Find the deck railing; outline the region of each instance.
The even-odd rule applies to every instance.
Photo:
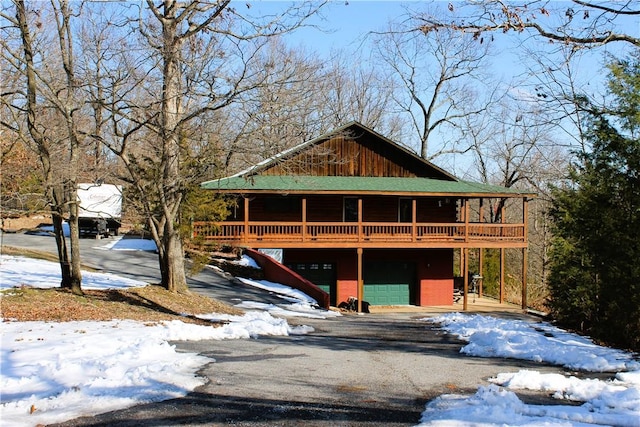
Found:
[[[393,243],[421,244],[430,243],[525,243],[525,224],[461,223],[383,223],[378,222],[348,223],[322,222],[282,222],[278,223],[249,221],[251,222],[223,222],[219,223],[205,222],[193,222],[193,236],[199,238],[225,244],[241,244],[245,245],[274,243],[302,244],[308,246],[325,243],[344,244],[362,243],[366,245]]]

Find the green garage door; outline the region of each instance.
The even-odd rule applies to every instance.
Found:
[[[310,281],[330,295],[330,304],[336,306],[336,271],[334,263],[296,263],[294,264],[287,264],[287,267],[296,272],[306,279]]]
[[[363,277],[364,283],[364,300],[368,302],[372,305],[411,305],[413,292],[415,285],[415,263],[397,261],[378,261],[376,262],[366,262],[364,265]]]

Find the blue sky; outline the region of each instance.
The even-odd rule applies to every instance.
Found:
[[[286,36],[285,40],[293,47],[301,46],[328,58],[332,50],[344,50],[348,52],[358,52],[363,53],[362,58],[367,59],[368,44],[371,38],[367,36],[370,32],[383,31],[387,28],[390,21],[399,20],[406,15],[407,9],[422,10],[427,7],[433,10],[434,4],[446,8],[448,1],[402,1],[380,0],[331,0],[322,10],[322,18],[316,16],[309,22],[319,28],[302,28]],[[495,34],[495,57],[492,62],[495,74],[499,76],[507,75],[504,79],[508,80],[518,72],[523,72],[522,68],[514,69],[513,64],[521,63],[513,54],[513,50],[509,48],[510,43],[516,38]],[[287,1],[275,0],[255,0],[251,2],[251,14],[258,14],[262,12],[273,13],[284,10],[291,3]]]
[[[406,13],[408,8],[416,10],[438,7],[446,8],[449,1],[403,1],[381,0],[332,0],[322,10],[323,19],[315,16],[310,22],[320,28],[302,28],[286,36],[285,40],[293,47],[300,46],[328,58],[332,50],[340,49],[349,52],[360,52],[365,59],[369,49],[367,33],[374,31],[385,31],[390,20],[400,20]],[[494,33],[494,43],[491,73],[499,80],[506,82],[526,72],[523,62],[518,56],[519,48],[515,47],[523,38],[513,33]],[[250,13],[257,15],[263,13],[277,13],[289,6],[291,2],[279,0],[254,0],[249,2],[251,6]],[[591,73],[584,80],[595,82],[603,74],[598,72],[601,65],[590,60],[588,66],[583,67],[584,72]],[[244,8],[245,1],[238,0],[238,7]],[[603,58],[600,54],[595,58]]]
[[[298,30],[284,38],[291,47],[301,46],[308,50],[328,58],[332,50],[340,49],[350,52],[360,51],[361,57],[366,60],[369,47],[368,32],[385,30],[390,20],[400,20],[406,13],[408,8],[414,10],[433,10],[437,7],[447,8],[449,1],[333,0],[323,8],[322,14],[325,19],[315,18],[310,22],[325,30],[310,28]],[[505,90],[524,96],[533,96],[533,86],[538,84],[535,74],[530,72],[527,57],[520,43],[541,51],[555,47],[539,37],[531,37],[530,33],[492,33],[494,40],[489,68],[485,70],[492,74],[497,85],[504,85]],[[596,96],[604,92],[604,80],[607,74],[603,69],[607,57],[605,53],[619,54],[621,50],[630,46],[618,43],[596,49],[584,55],[577,64],[576,71],[579,75],[579,86],[586,92]],[[257,15],[261,12],[276,13],[285,9],[292,2],[277,0],[252,0],[251,14]],[[627,19],[622,31],[640,37],[640,16]],[[572,127],[568,126],[568,135],[559,129],[555,138],[563,144],[571,142]],[[552,6],[563,8],[570,2],[552,2]],[[457,159],[455,168],[466,168],[462,159]],[[528,85],[523,84],[524,75],[528,80]],[[509,86],[515,81],[520,81],[513,87]],[[459,1],[451,0],[455,7]],[[364,64],[364,66],[375,66],[375,64]],[[244,6],[245,1],[236,3]]]
[[[423,1],[363,0],[332,0],[323,9],[322,14],[325,19],[313,18],[312,23],[317,25],[325,31],[310,28],[298,30],[285,38],[294,46],[301,45],[314,50],[323,55],[327,55],[333,49],[357,50],[366,47],[366,33],[373,31],[383,30],[389,21],[403,16],[408,8],[419,10],[427,7],[431,8],[439,6],[445,8],[450,1]],[[515,44],[525,39],[524,34],[519,35],[512,33],[505,35],[493,33],[500,52],[497,62],[496,71],[505,69],[505,65],[512,65],[516,63],[508,54]],[[244,1],[238,0],[237,3],[251,3],[251,13],[255,14],[259,11],[274,13],[287,7],[291,2],[279,0],[256,0]],[[632,17],[627,19],[624,28],[625,32],[640,37],[640,17]],[[622,47],[622,43],[608,46],[609,51],[616,52]],[[565,1],[551,2],[556,5],[569,4]],[[454,0],[452,4],[458,3]]]
[[[322,13],[326,20],[315,18],[311,21],[326,31],[310,28],[297,31],[288,38],[294,45],[300,43],[312,48],[323,54],[327,53],[333,48],[356,48],[363,39],[365,34],[370,31],[379,30],[385,26],[388,20],[400,16],[404,11],[404,4],[411,4],[416,5],[421,2],[406,2],[383,0],[374,1],[348,0],[334,0],[324,7]],[[274,12],[285,8],[290,2],[275,0],[259,0],[249,2],[252,4],[251,13],[254,14],[261,10]]]

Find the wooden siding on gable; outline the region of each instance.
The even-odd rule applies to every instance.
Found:
[[[368,133],[360,135],[351,135],[347,134],[337,135],[309,147],[291,156],[276,162],[259,173],[264,175],[341,176],[370,177],[401,177],[405,178],[416,177],[447,179],[442,172],[401,149]]]

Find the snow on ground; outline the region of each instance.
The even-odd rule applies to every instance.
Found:
[[[250,301],[244,301],[236,305],[236,307],[249,310],[253,309],[262,310],[270,313],[275,316],[312,318],[315,319],[325,319],[331,317],[337,317],[341,316],[340,312],[320,310],[306,303],[297,303],[276,305]]]
[[[59,287],[61,278],[60,265],[50,261],[14,256],[1,255],[0,258],[0,289],[5,289],[19,287],[25,285],[38,288],[46,288]],[[101,289],[118,288],[139,287],[148,285],[144,282],[125,278],[113,274],[82,271],[82,287],[85,289]]]
[[[0,417],[4,426],[34,426],[38,424],[47,424],[118,409],[138,404],[183,396],[205,382],[195,374],[199,368],[215,360],[192,353],[178,353],[168,340],[245,339],[262,335],[284,335],[306,333],[310,329],[301,327],[292,328],[282,319],[275,318],[267,313],[252,312],[242,316],[227,317],[229,323],[217,328],[174,321],[162,322],[155,324],[126,320],[116,320],[105,322],[70,322],[58,323],[36,322],[4,322],[0,325],[2,362],[0,380]],[[211,315],[216,320],[221,316]]]
[[[239,278],[237,279],[248,285],[265,290],[266,291],[274,293],[291,302],[306,303],[312,305],[317,305],[317,301],[301,291],[282,284],[272,282],[265,280],[257,280],[244,278]]]
[[[429,321],[438,323],[446,330],[459,338],[469,342],[461,351],[468,355],[484,357],[510,357],[563,366],[570,369],[597,372],[610,372],[634,370],[640,370],[640,363],[629,354],[621,351],[596,345],[590,339],[570,333],[544,322],[533,322],[503,319],[478,315],[465,315],[458,312],[431,319]]]
[[[312,300],[284,286],[261,281],[249,284],[283,296],[289,304],[274,306],[245,301],[241,304],[248,312],[243,316],[228,316],[214,313],[200,317],[225,324],[218,328],[187,324],[177,321],[148,324],[131,321],[47,323],[43,322],[0,322],[1,341],[0,354],[0,417],[3,425],[26,426],[57,422],[131,406],[139,403],[162,400],[185,395],[205,380],[194,374],[201,366],[214,360],[192,353],[177,353],[169,340],[245,339],[268,335],[308,334],[313,328],[289,326],[287,321],[271,314],[321,316],[331,313],[314,309]],[[454,313],[424,320],[468,342],[460,352],[479,357],[508,357],[559,365],[577,371],[612,372],[612,378],[606,381],[559,374],[545,374],[531,370],[499,374],[486,385],[480,385],[475,395],[443,394],[426,405],[418,426],[591,426],[595,425],[640,426],[640,363],[631,354],[599,346],[587,339],[567,332],[546,323],[499,319],[495,317]],[[6,289],[26,283],[42,286],[59,286],[58,264],[3,255],[0,259],[0,288]],[[103,274],[84,272],[82,285],[89,288],[140,286],[144,283]],[[517,390],[540,390],[558,399],[558,405],[536,405],[524,403],[516,394]]]
[[[555,374],[543,374],[537,371],[525,370],[514,373],[503,373],[489,380],[494,384],[480,387],[473,396],[452,394],[440,396],[427,404],[419,426],[584,426],[589,425],[640,426],[640,362],[628,353],[596,345],[588,339],[566,332],[547,323],[500,319],[487,316],[453,313],[423,320],[440,325],[446,331],[468,342],[460,351],[465,354],[481,357],[510,357],[564,366],[571,369],[592,372],[618,372],[608,381]],[[525,404],[513,390],[530,390],[543,391],[559,400],[557,405],[541,405]]]
[[[13,322],[7,319],[1,323],[0,360],[0,418],[4,426],[32,426],[52,423],[123,408],[146,402],[158,401],[185,395],[205,381],[195,374],[203,365],[215,360],[191,353],[177,353],[168,340],[236,339],[256,338],[262,335],[289,335],[310,333],[313,328],[304,326],[291,327],[285,319],[273,317],[269,312],[253,310],[242,316],[211,314],[199,316],[217,323],[223,321],[223,325],[217,328],[172,321],[151,324],[127,320],[115,320],[107,322]],[[6,291],[27,284],[38,287],[58,287],[60,280],[59,265],[53,262],[2,255],[0,259],[0,288]],[[122,288],[147,285],[142,282],[122,278],[110,274],[83,272],[83,288],[88,289]]]
[[[237,279],[246,284],[266,291],[276,295],[288,302],[276,305],[256,302],[245,301],[235,306],[245,309],[257,309],[267,311],[277,316],[293,317],[322,318],[341,316],[339,312],[318,309],[317,301],[301,291],[282,284],[272,282],[265,280],[258,280],[242,278]]]
[[[251,267],[256,269],[260,269],[259,265],[254,259],[249,256],[245,254],[244,253],[240,259],[236,261],[231,261],[235,264],[243,266]]]
[[[154,252],[157,250],[157,246],[153,240],[140,238],[131,238],[113,237],[110,242],[99,248],[107,250],[137,251],[149,251]]]

